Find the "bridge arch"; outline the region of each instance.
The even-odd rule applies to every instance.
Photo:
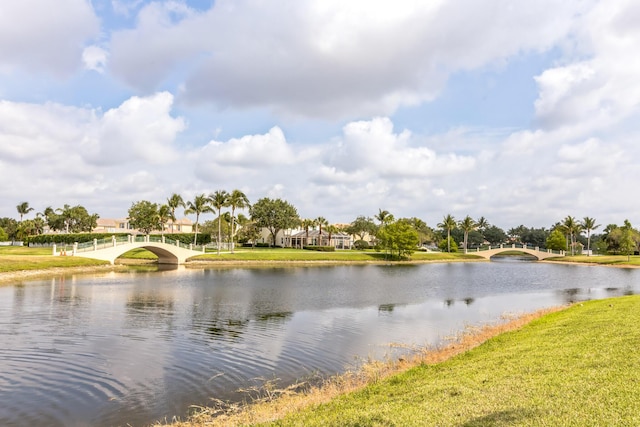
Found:
[[[141,246],[139,247],[147,250],[151,252],[158,257],[158,264],[180,264],[178,256],[171,251],[164,248],[159,247],[154,244],[148,244],[150,245]],[[128,251],[126,251],[115,257],[118,258]]]
[[[526,245],[521,245],[513,244],[509,246],[505,245],[501,245],[498,247],[490,247],[482,249],[479,248],[475,251],[467,251],[467,253],[477,255],[487,259],[504,252],[513,251],[522,252],[533,256],[538,260],[542,260],[553,257],[564,256],[564,251],[541,250],[537,247],[530,247]]]
[[[73,255],[77,256],[108,261],[113,265],[116,259],[132,249],[143,248],[155,254],[158,258],[158,264],[183,264],[191,257],[202,254],[202,252],[182,247],[176,244],[172,244],[163,242],[149,242],[151,241],[135,242],[131,241],[119,243],[114,240],[112,245],[107,247],[98,249],[96,245],[87,248],[81,251],[74,249]],[[54,255],[56,255],[55,248],[54,249]]]

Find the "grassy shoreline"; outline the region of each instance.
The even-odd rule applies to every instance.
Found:
[[[284,394],[280,399],[249,406],[235,414],[214,417],[217,408],[208,408],[188,421],[173,423],[173,427],[225,426],[249,425],[270,426],[512,426],[565,425],[571,426],[640,425],[640,414],[637,403],[640,399],[640,354],[636,348],[640,338],[640,296],[627,296],[618,298],[580,303],[559,311],[533,313],[502,325],[488,326],[463,337],[460,342],[436,351],[426,350],[414,360],[370,366],[362,372],[334,378],[322,387],[299,394]]]
[[[272,250],[258,250],[238,250],[235,254],[227,253],[218,254],[210,253],[193,257],[184,265],[188,268],[228,267],[292,266],[309,266],[355,264],[386,264],[390,263],[409,264],[432,262],[460,262],[485,261],[474,255],[433,253],[418,253],[411,261],[400,261],[386,260],[384,253],[376,252],[345,251],[337,252],[320,252],[282,249]],[[118,260],[115,267],[104,261],[70,256],[52,256],[49,248],[7,247],[0,247],[0,284],[63,274],[89,273],[124,269],[123,264],[146,264],[154,262],[158,257],[142,248],[131,251]]]
[[[308,266],[375,264],[396,264],[407,265],[427,263],[474,262],[487,262],[487,260],[474,254],[427,252],[415,252],[410,260],[399,261],[385,259],[384,252],[360,251],[317,252],[294,249],[238,249],[234,254],[228,253],[217,254],[212,252],[193,257],[184,265],[188,268],[202,268],[219,267],[228,268],[239,267]],[[152,263],[158,258],[153,254],[143,249],[137,249],[125,254],[114,267],[103,261],[70,256],[54,257],[48,248],[8,247],[0,247],[0,284],[6,284],[15,281],[43,278],[65,274],[74,274],[100,272],[111,270],[124,270],[123,264],[145,264]],[[640,256],[595,256],[566,256],[548,259],[540,262],[560,263],[591,266],[595,265],[625,268],[640,268]]]

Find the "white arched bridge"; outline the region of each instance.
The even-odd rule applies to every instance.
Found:
[[[493,256],[506,252],[512,251],[516,251],[528,254],[533,256],[540,260],[548,258],[565,256],[565,251],[556,251],[548,249],[542,249],[524,244],[513,244],[509,245],[490,246],[475,249],[469,249],[464,253],[477,255],[487,259],[489,259]]]
[[[53,256],[70,255],[108,261],[113,264],[118,257],[133,249],[142,248],[146,249],[158,256],[158,263],[163,264],[184,264],[188,258],[204,253],[205,246],[202,246],[200,251],[194,249],[194,244],[186,245],[179,242],[167,239],[163,236],[134,236],[130,235],[125,238],[121,237],[117,238],[113,235],[111,239],[99,240],[95,239],[91,242],[81,244],[75,243],[72,249],[68,254],[66,250],[59,250],[54,244],[53,249]]]

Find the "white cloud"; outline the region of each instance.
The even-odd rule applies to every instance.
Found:
[[[80,67],[84,43],[99,33],[99,23],[89,2],[85,0],[59,0],[53,4],[48,0],[21,0],[19,1],[4,1],[0,3],[0,71],[10,72],[18,68],[38,73],[45,71],[61,76],[67,76]]]
[[[265,134],[247,135],[240,138],[233,138],[225,142],[212,140],[205,146],[193,152],[189,156],[196,164],[196,175],[204,180],[213,180],[223,178],[247,176],[254,177],[261,174],[266,174],[275,169],[285,167],[293,163],[296,155],[287,142],[282,130],[278,127],[274,127]]]
[[[580,19],[577,32],[577,52],[587,58],[546,70],[536,78],[540,91],[539,97],[535,104],[538,118],[543,126],[548,129],[564,126],[575,126],[581,128],[584,133],[614,125],[636,113],[640,104],[640,85],[636,83],[640,70],[640,60],[635,53],[640,42],[640,31],[634,26],[629,24],[631,17],[640,15],[640,3],[626,0],[614,0],[599,3]]]
[[[86,134],[81,145],[81,151],[87,160],[98,165],[104,164],[127,163],[133,160],[143,160],[151,164],[160,164],[170,162],[177,154],[172,145],[178,133],[185,129],[184,119],[171,117],[170,112],[173,101],[173,96],[165,91],[149,97],[132,97],[116,108],[109,110],[101,117],[96,118],[95,123]]]
[[[97,46],[93,45],[85,48],[82,54],[82,58],[85,68],[89,70],[93,70],[102,73],[104,72],[108,57],[108,52],[104,49]]]
[[[475,162],[473,158],[452,153],[437,155],[435,151],[427,147],[415,147],[411,145],[411,133],[406,130],[398,134],[393,132],[393,124],[389,118],[379,118],[368,121],[363,121],[348,123],[344,128],[344,136],[336,149],[332,151],[328,161],[338,170],[349,172],[370,170],[377,175],[390,178],[399,177],[430,177],[457,173],[474,168]]]
[[[41,105],[0,101],[0,181],[17,183],[0,189],[0,198],[7,200],[28,198],[35,209],[40,210],[49,205],[76,204],[80,203],[90,207],[101,206],[103,215],[116,209],[123,215],[123,199],[125,208],[138,197],[161,194],[165,198],[164,189],[173,187],[174,177],[185,173],[182,158],[173,148],[173,140],[184,127],[183,119],[170,117],[172,97],[169,93],[160,93],[146,98],[131,98],[118,107],[103,114],[98,110],[72,107],[51,103]]]
[[[131,85],[146,90],[152,89],[186,66],[191,70],[184,86],[183,96],[188,100],[212,102],[222,107],[266,107],[285,114],[321,117],[347,117],[391,114],[401,106],[411,106],[433,99],[442,89],[450,72],[481,67],[525,51],[545,51],[557,44],[570,31],[572,20],[582,9],[582,3],[570,1],[559,3],[550,1],[520,3],[516,6],[499,0],[480,3],[457,1],[440,2],[398,1],[391,6],[385,2],[345,2],[313,0],[295,2],[277,1],[266,3],[255,0],[221,0],[204,14],[189,10],[176,12],[164,4],[153,3],[142,9],[136,28],[115,33],[110,41],[113,72]]]

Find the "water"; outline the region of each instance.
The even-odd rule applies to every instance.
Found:
[[[154,272],[136,271],[89,276],[71,276],[0,287],[0,426],[138,426],[187,414],[190,405],[206,405],[211,399],[238,400],[248,396],[239,391],[276,378],[282,386],[306,377],[338,373],[368,358],[394,357],[402,350],[388,344],[433,345],[468,325],[498,320],[504,313],[517,313],[583,300],[640,292],[640,270],[518,262],[493,262],[394,266],[358,266],[192,270],[183,268]]]

